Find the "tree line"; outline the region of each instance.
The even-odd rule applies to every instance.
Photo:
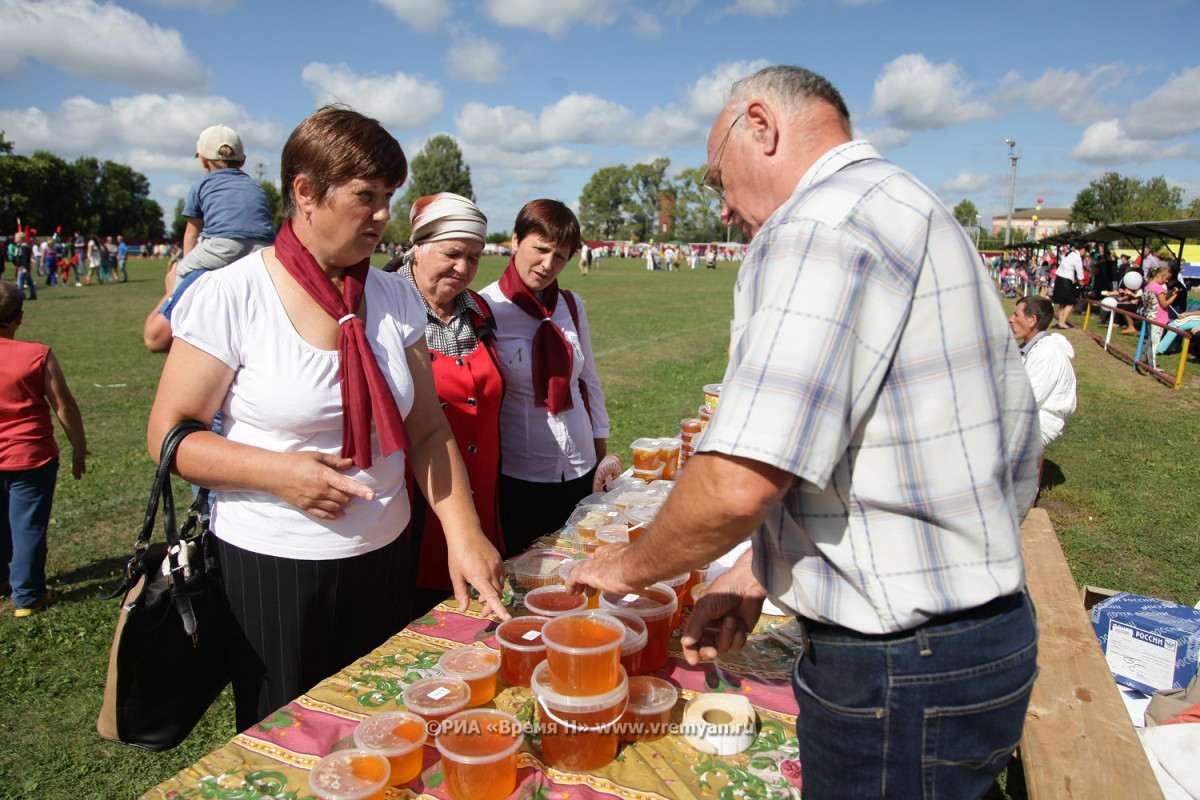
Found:
[[[18,219],[23,227],[32,227],[41,235],[81,233],[107,235],[123,234],[128,238],[161,238],[163,234],[163,213],[159,204],[149,198],[150,184],[146,177],[128,166],[107,160],[102,162],[93,157],[81,157],[70,163],[47,151],[36,151],[31,156],[13,155],[13,147],[0,130],[0,235],[11,236],[17,229]]]
[[[1123,222],[1142,222],[1200,218],[1200,197],[1185,206],[1183,200],[1183,188],[1171,186],[1162,175],[1143,180],[1109,171],[1078,192],[1071,208],[1068,231],[1083,231]],[[970,200],[964,199],[952,209],[956,220],[965,227],[975,226],[978,215],[976,207]],[[1002,246],[1003,236],[995,237],[981,233],[980,246],[984,249]]]

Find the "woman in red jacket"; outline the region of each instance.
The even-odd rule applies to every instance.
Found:
[[[410,211],[412,245],[398,271],[418,289],[427,310],[426,340],[432,362],[436,390],[467,470],[474,503],[484,535],[506,556],[499,518],[497,496],[500,454],[499,413],[505,386],[495,351],[494,322],[486,301],[467,287],[476,276],[485,241],[487,219],[471,200],[453,193],[445,192],[418,198]],[[411,480],[413,508],[411,531],[411,563],[417,564],[412,613],[421,613],[447,597],[452,589],[447,568],[446,542],[437,517],[427,512],[427,503]]]

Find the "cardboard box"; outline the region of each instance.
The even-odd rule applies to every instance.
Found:
[[[1113,596],[1118,595],[1119,591],[1090,585],[1085,585],[1081,590],[1081,598],[1084,609],[1089,612],[1098,603]]]
[[[1197,664],[1200,659],[1200,610],[1164,601],[1122,592],[1098,603],[1091,610],[1092,625],[1099,639],[1107,661],[1117,683],[1151,694],[1157,690],[1185,687],[1197,670]]]

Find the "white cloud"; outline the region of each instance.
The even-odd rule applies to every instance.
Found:
[[[630,143],[643,147],[663,148],[697,146],[704,147],[712,120],[701,123],[670,107],[653,109],[639,122],[628,131],[628,139]]]
[[[443,107],[443,94],[436,84],[423,82],[418,78],[399,72],[390,75],[360,76],[344,64],[332,65],[314,62],[305,66],[300,75],[318,104],[340,102],[379,120],[386,127],[394,130],[415,129],[427,125],[439,116]]]
[[[448,17],[452,11],[451,3],[447,0],[375,0],[382,6],[389,10],[399,20],[422,32],[429,33],[437,29],[438,24]]]
[[[169,8],[185,8],[192,11],[215,13],[231,10],[238,6],[239,0],[145,0],[154,5]]]
[[[1142,139],[1164,139],[1200,131],[1200,65],[1175,75],[1143,101],[1133,104],[1122,123],[1122,128],[1130,137]]]
[[[448,71],[451,76],[483,84],[495,84],[502,81],[507,68],[504,48],[493,42],[467,34],[455,35],[452,45],[447,51],[446,62]]]
[[[959,69],[953,62],[933,64],[920,54],[907,54],[899,57],[885,65],[883,73],[876,79],[870,116],[887,120],[889,126],[909,131],[938,129],[997,116],[996,111],[985,101],[970,99],[975,88],[961,76]]]
[[[943,182],[940,191],[944,193],[965,194],[973,194],[982,192],[995,185],[999,180],[998,176],[991,174],[978,175],[967,170],[963,170],[951,178]]]
[[[869,140],[883,155],[894,149],[905,146],[911,138],[911,133],[906,130],[885,125],[871,130],[860,130],[855,125],[853,133],[854,137]]]
[[[0,127],[19,152],[25,153],[44,148],[68,159],[81,155],[139,153],[142,163],[154,162],[154,169],[172,169],[185,174],[195,169],[194,148],[199,132],[212,124],[225,123],[239,132],[249,153],[279,153],[286,133],[279,125],[252,118],[244,108],[222,97],[142,94],[136,96],[115,98],[105,105],[83,97],[71,97],[50,111],[35,108],[0,110]]]
[[[658,17],[641,9],[634,9],[631,13],[633,20],[633,28],[635,35],[650,38],[660,37],[663,31],[662,25]]]
[[[537,185],[554,185],[560,178],[559,171],[568,168],[588,168],[591,164],[590,156],[586,153],[558,146],[522,153],[513,153],[489,144],[474,144],[463,142],[462,148],[465,161],[471,165],[473,178],[477,174],[484,178],[488,185],[501,186],[507,183],[517,183]],[[496,228],[504,228],[503,224],[496,222]]]
[[[560,40],[574,24],[584,23],[597,27],[602,27],[611,24],[618,16],[620,3],[616,0],[485,0],[485,11],[492,20],[500,25],[543,32]]]
[[[685,97],[688,113],[696,119],[710,121],[720,113],[729,97],[730,89],[734,82],[758,71],[772,63],[764,58],[753,61],[737,61],[720,63],[711,71],[700,78],[686,90]]]
[[[543,141],[607,144],[614,144],[623,140],[627,134],[633,113],[620,104],[591,95],[583,95],[572,93],[544,109],[541,115],[539,129]]]
[[[188,52],[178,31],[151,24],[139,15],[111,3],[99,4],[90,0],[46,0],[37,4],[24,0],[0,0],[0,18],[5,22],[0,28],[0,79],[12,79],[21,73],[27,60],[36,59],[77,77],[142,90],[200,91],[206,86],[208,69]]]
[[[1083,125],[1104,120],[1112,116],[1113,106],[1098,99],[1104,91],[1120,85],[1128,75],[1128,68],[1119,63],[1095,67],[1086,73],[1058,68],[1047,69],[1031,82],[1015,71],[1008,73],[1002,80],[994,99],[998,103],[1010,103],[1036,110],[1053,109],[1060,118],[1071,124]]]
[[[1068,157],[1095,164],[1107,165],[1129,161],[1142,163],[1187,156],[1193,151],[1192,143],[1183,143],[1170,147],[1164,147],[1156,140],[1131,138],[1123,129],[1119,120],[1114,119],[1092,124],[1085,130],[1080,142],[1068,153]]]
[[[782,16],[787,14],[796,3],[796,0],[737,0],[734,4],[726,8],[726,12],[732,14],[744,14],[760,18]]]
[[[496,149],[511,153],[523,153],[532,152],[542,146],[538,120],[532,113],[510,106],[490,107],[480,102],[472,102],[464,105],[456,117],[456,129],[463,142],[478,145],[491,143]]]

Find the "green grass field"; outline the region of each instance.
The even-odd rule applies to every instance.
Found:
[[[232,700],[227,692],[184,745],[169,753],[152,754],[101,741],[94,731],[118,604],[98,596],[114,586],[137,533],[153,469],[145,448],[145,424],[164,357],[146,353],[141,342],[142,321],[162,292],[163,261],[131,261],[129,284],[41,290],[37,301],[28,303],[19,338],[52,344],[81,406],[92,452],[87,476],[78,483],[61,470],[51,530],[48,574],[60,600],[46,612],[26,620],[13,620],[10,602],[0,603],[0,798],[51,797],[126,798],[139,794],[227,741],[233,734]],[[1200,527],[1200,478],[1191,459],[1200,438],[1200,365],[1190,367],[1181,392],[1170,390],[1102,351],[1082,333],[1071,331],[1080,383],[1079,408],[1062,439],[1048,449],[1041,504],[1050,511],[1078,584],[1094,584],[1194,604],[1200,595],[1200,560],[1195,553],[1195,533]],[[583,295],[591,324],[594,349],[612,420],[610,451],[628,456],[628,443],[639,436],[673,434],[682,416],[694,416],[703,399],[702,385],[721,380],[726,358],[735,269],[725,262],[715,271],[646,272],[643,262],[607,259],[585,279],[569,264],[561,283]],[[497,278],[506,261],[492,257],[484,260],[475,289]]]

